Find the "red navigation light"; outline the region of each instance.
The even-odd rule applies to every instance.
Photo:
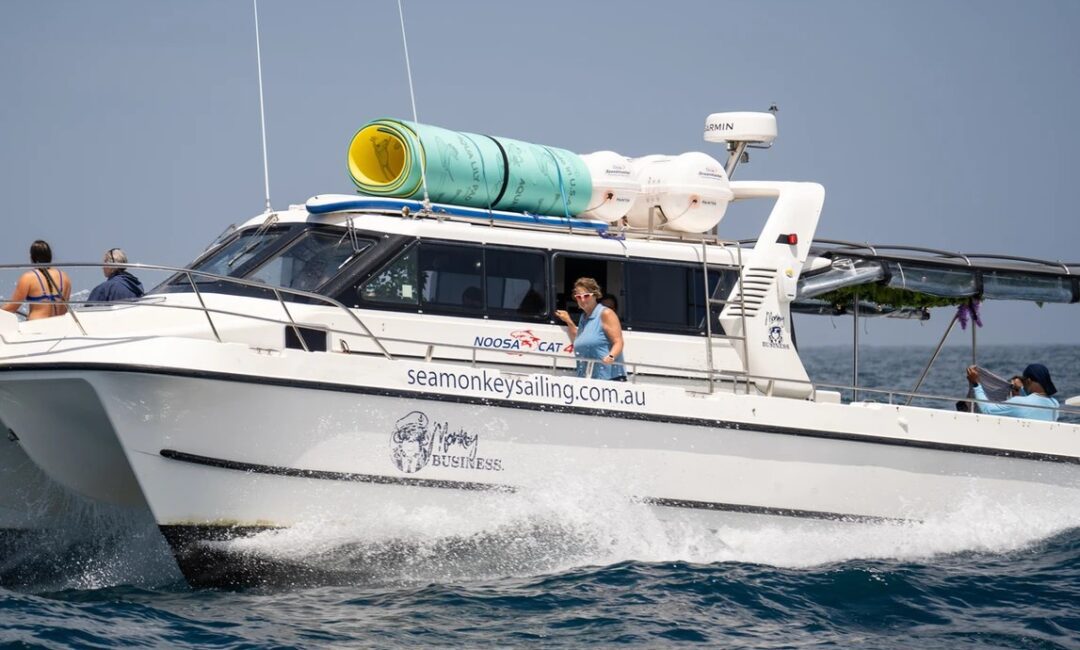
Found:
[[[798,237],[796,233],[791,233],[789,234],[781,234],[778,238],[777,243],[792,245],[798,245]]]

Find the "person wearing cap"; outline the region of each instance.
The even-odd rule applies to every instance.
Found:
[[[1026,367],[1021,376],[1022,386],[1021,394],[999,403],[989,402],[987,395],[979,382],[979,369],[975,366],[969,367],[966,372],[968,381],[972,385],[974,398],[981,401],[975,405],[979,413],[994,415],[1053,421],[1057,421],[1059,402],[1051,396],[1057,392],[1048,370],[1043,364],[1031,364]]]
[[[111,248],[105,254],[102,261],[108,265],[102,268],[106,281],[96,286],[91,292],[87,300],[88,303],[103,303],[107,302],[137,299],[145,293],[140,281],[122,266],[116,266],[128,263],[128,259],[124,251],[118,248]]]

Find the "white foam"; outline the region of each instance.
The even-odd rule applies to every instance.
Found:
[[[861,558],[874,559],[925,560],[941,555],[969,551],[998,553],[1012,551],[1080,524],[1080,504],[1022,503],[991,503],[972,494],[957,511],[933,520],[907,524],[865,524],[745,515],[718,515],[707,521],[700,512],[635,504],[624,495],[633,491],[625,483],[616,491],[612,482],[598,479],[573,481],[563,476],[542,489],[527,489],[514,494],[473,495],[452,508],[434,505],[408,510],[395,503],[370,504],[346,520],[336,516],[310,520],[288,529],[224,543],[231,550],[313,565],[321,569],[359,572],[375,580],[426,581],[466,580],[556,572],[587,565],[608,565],[624,561],[709,563],[744,562],[792,568],[806,567]]]

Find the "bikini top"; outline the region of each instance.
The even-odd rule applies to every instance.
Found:
[[[42,301],[55,302],[63,300],[63,282],[64,274],[60,273],[59,287],[57,292],[49,292],[46,287],[46,282],[42,280],[42,275],[48,272],[36,269],[32,272],[37,280],[42,291],[42,294],[38,296],[26,296],[25,300],[31,302],[40,302]],[[49,277],[49,287],[53,286]]]

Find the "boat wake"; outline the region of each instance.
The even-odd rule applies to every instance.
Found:
[[[942,556],[972,552],[998,554],[1021,549],[1080,525],[1080,503],[1006,503],[970,496],[959,511],[936,520],[904,524],[870,524],[725,514],[706,521],[697,513],[634,502],[608,481],[576,482],[563,477],[548,488],[473,497],[453,508],[431,505],[406,510],[398,503],[374,504],[343,518],[339,513],[229,541],[200,543],[189,552],[188,566],[216,567],[191,583],[196,586],[281,588],[329,585],[403,585],[464,582],[558,573],[582,566],[606,566],[624,562],[745,563],[797,569],[855,560],[933,561]],[[176,584],[182,580],[169,549],[148,513],[93,504],[61,490],[51,501],[63,500],[63,515],[52,528],[0,535],[0,586],[35,591],[100,588],[124,584],[150,587]]]
[[[228,573],[205,576],[204,586],[296,586],[332,584],[401,585],[456,582],[556,573],[583,566],[605,566],[622,562],[751,563],[787,568],[804,568],[859,559],[917,561],[966,552],[1008,553],[1080,525],[1080,504],[1008,504],[971,497],[958,512],[940,519],[906,524],[872,524],[778,518],[762,525],[763,518],[734,514],[719,523],[631,501],[597,485],[573,487],[563,481],[558,489],[489,496],[454,509],[427,507],[407,511],[392,503],[370,507],[348,519],[311,520],[291,527],[222,542],[205,542],[198,551],[207,566],[229,566]]]
[[[50,498],[50,527],[27,530],[0,530],[0,587],[32,591],[58,591],[70,589],[97,589],[121,584],[152,586],[174,583],[182,579],[168,548],[149,512],[89,502],[54,485]]]

